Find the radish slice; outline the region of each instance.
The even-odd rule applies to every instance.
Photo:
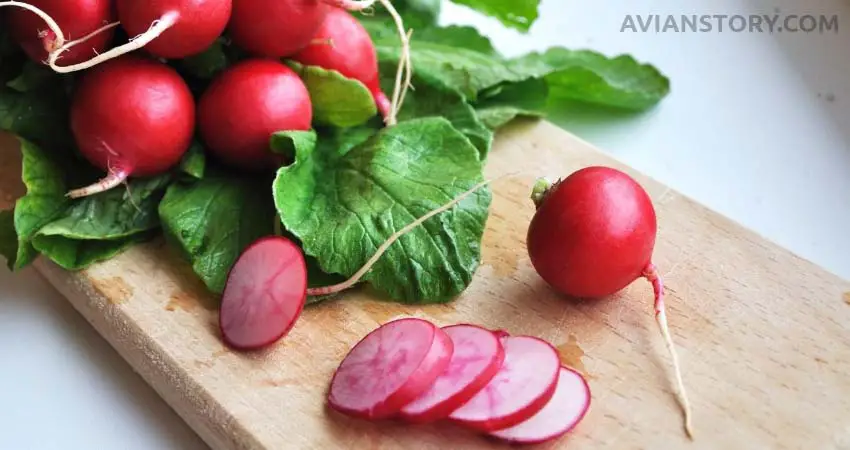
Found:
[[[271,344],[280,339],[289,332],[302,312],[306,299],[307,273],[305,260],[299,247],[287,239],[275,236],[261,238],[250,245],[237,259],[228,276],[221,303],[219,324],[225,343],[237,349],[248,350],[257,349]]]
[[[331,407],[342,413],[365,419],[382,419],[396,415],[403,407],[427,391],[448,365],[453,353],[453,343],[448,334],[428,321],[416,318],[403,318],[383,325],[370,333],[351,350],[337,370],[332,380],[328,399]]]
[[[468,401],[489,383],[499,370],[504,360],[504,350],[499,339],[489,330],[477,326],[461,324],[442,328],[453,342],[454,351],[448,366],[427,392],[403,408],[400,414],[402,418],[414,423],[426,423],[446,418],[456,409]]]
[[[487,432],[514,426],[530,418],[542,409],[552,397],[559,377],[560,364],[558,352],[552,345],[543,340],[528,336],[512,336],[502,338],[502,343],[505,350],[505,359],[498,373],[484,388],[469,401],[451,414],[449,418],[471,428]]]
[[[542,443],[560,437],[574,428],[584,417],[590,407],[591,395],[589,386],[582,375],[566,367],[561,367],[560,373],[554,395],[544,408],[529,419],[515,426],[489,433],[490,435],[512,443],[529,444]]]

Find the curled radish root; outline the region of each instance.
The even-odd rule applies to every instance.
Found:
[[[373,7],[377,0],[325,0],[325,2],[336,7],[342,8],[351,11],[363,11]]]

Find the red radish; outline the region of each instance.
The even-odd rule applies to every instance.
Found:
[[[427,391],[449,364],[453,351],[452,339],[445,332],[431,323],[417,318],[406,318],[386,323],[370,333],[351,350],[341,363],[332,379],[328,399],[332,408],[347,415],[368,419],[382,419],[394,416],[405,406]]]
[[[566,367],[561,367],[558,382],[553,396],[543,409],[527,420],[512,427],[491,432],[490,435],[512,443],[525,444],[533,444],[546,442],[562,436],[572,430],[584,417],[590,406],[591,400],[591,394],[589,386],[582,375]]]
[[[330,70],[334,70],[349,78],[361,81],[371,92],[381,114],[385,116],[390,113],[391,105],[390,101],[381,89],[380,83],[376,50],[369,34],[359,21],[348,12],[339,8],[332,7],[328,9],[325,19],[314,35],[311,43],[290,58],[304,65],[318,66]]]
[[[442,328],[453,342],[454,352],[448,366],[427,392],[401,410],[401,417],[411,422],[418,423],[430,422],[446,418],[455,410],[468,401],[489,383],[500,369],[504,360],[505,353],[500,341],[492,332],[474,325],[461,324]]]
[[[176,166],[191,144],[195,125],[195,104],[191,91],[179,74],[169,66],[154,60],[134,55],[127,55],[98,66],[82,76],[74,94],[70,111],[72,132],[80,152],[93,165],[109,173],[105,178],[93,185],[71,191],[68,195],[73,198],[95,194],[115,187],[131,176],[144,177],[161,174]]]
[[[0,6],[19,6],[8,11],[6,22],[12,37],[23,49],[29,58],[37,62],[46,62],[49,54],[65,43],[65,39],[78,39],[95,32],[108,23],[114,22],[116,18],[112,0],[30,0],[26,3],[10,2],[0,2]],[[114,30],[111,28],[94,36],[84,45],[80,45],[70,49],[62,55],[62,63],[76,64],[89,59],[104,51],[114,35]]]
[[[559,375],[560,363],[558,352],[552,345],[540,339],[528,336],[502,337],[505,354],[504,362],[495,376],[477,395],[450,414],[450,419],[473,429],[488,432],[514,426],[530,418],[541,410],[553,396]]]
[[[245,350],[258,349],[278,340],[289,332],[302,312],[306,299],[307,271],[304,257],[300,249],[289,240],[281,237],[267,237],[256,241],[241,254],[230,271],[227,284],[222,296],[220,312],[220,328],[225,342],[233,348]]]
[[[274,170],[280,165],[279,156],[270,151],[270,136],[277,131],[310,130],[312,125],[312,105],[308,90],[299,76],[287,66],[277,61],[262,59],[248,59],[234,65],[218,75],[202,95],[198,103],[198,119],[200,136],[212,154],[228,165],[247,170]]]
[[[67,73],[86,69],[142,48],[155,57],[166,59],[180,59],[200,53],[210,47],[223,32],[230,18],[232,7],[232,0],[116,0],[116,12],[121,25],[128,34],[133,37],[130,41],[81,63],[60,67],[55,64],[63,53],[84,42],[87,38],[67,43],[51,54],[48,62],[53,69],[62,73]]]
[[[544,280],[562,294],[580,298],[602,298],[620,291],[640,277],[645,277],[652,283],[655,293],[655,308],[656,318],[672,358],[685,415],[685,430],[691,437],[690,408],[682,380],[677,357],[668,331],[663,296],[663,284],[652,261],[657,231],[656,213],[649,195],[633,178],[618,170],[608,167],[586,167],[552,185],[542,180],[535,187],[533,195],[537,209],[528,229],[527,246],[532,265]]]

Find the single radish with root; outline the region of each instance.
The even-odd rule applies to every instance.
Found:
[[[67,194],[73,199],[106,191],[119,185],[129,177],[147,177],[162,174],[176,166],[190,146],[195,126],[195,104],[191,91],[181,76],[172,68],[155,60],[135,55],[126,55],[120,58],[109,61],[84,73],[73,95],[70,114],[72,133],[79,151],[91,164],[107,172],[107,176],[93,185],[73,190]]]
[[[232,11],[232,0],[115,0],[115,9],[118,21],[110,24],[102,24],[100,29],[69,42],[59,28],[50,27],[53,32],[60,35],[59,44],[48,56],[47,62],[54,71],[61,73],[69,73],[84,70],[143,48],[151,56],[164,59],[181,59],[201,53],[213,44],[221,35],[225,29]],[[97,51],[97,55],[84,61],[69,61],[70,65],[59,65],[60,59],[64,62],[67,53],[80,46],[87,47],[91,41],[102,39],[101,34],[107,33],[118,24],[132,37],[129,42],[104,52]]]
[[[350,13],[340,8],[330,7],[321,25],[315,33],[311,42],[304,48],[289,58],[301,64],[321,67],[328,70],[334,70],[346,77],[360,81],[369,89],[381,114],[386,117],[391,113],[392,105],[390,100],[382,90],[380,83],[379,70],[376,50],[370,35],[360,22]]]
[[[486,386],[500,370],[505,358],[505,352],[499,338],[490,331],[475,325],[459,324],[442,328],[453,342],[454,352],[447,368],[434,382],[430,389],[415,400],[402,408],[399,415],[403,419],[413,423],[427,423],[447,418],[452,412],[466,403]]]
[[[583,419],[589,409],[591,401],[591,393],[590,388],[584,377],[572,369],[562,366],[560,372],[553,396],[546,405],[537,414],[515,426],[490,432],[489,435],[514,444],[536,444],[550,441],[560,437],[569,432]]]
[[[292,69],[278,61],[252,58],[237,63],[218,75],[209,85],[198,101],[198,126],[200,136],[212,155],[230,167],[250,171],[275,170],[281,165],[280,156],[271,151],[270,138],[277,131],[306,131],[312,128],[312,105],[310,95],[303,81]]]
[[[532,265],[540,276],[558,292],[572,297],[589,299],[606,297],[620,291],[642,276],[652,283],[655,296],[655,316],[672,359],[678,389],[685,416],[684,426],[688,436],[692,437],[690,407],[682,378],[677,356],[668,328],[664,300],[664,290],[661,278],[652,261],[657,231],[656,214],[650,197],[635,180],[623,172],[609,167],[594,166],[581,169],[554,184],[541,180],[536,184],[532,196],[537,208],[527,233],[527,247]]]
[[[75,64],[83,62],[105,51],[114,35],[114,26],[98,31],[116,20],[116,15],[112,0],[31,0],[27,2],[18,2],[14,1],[0,2],[0,6],[13,6],[7,12],[5,23],[9,30],[12,38],[33,61],[46,64],[50,55],[66,44],[66,39],[82,38],[95,33],[84,45],[78,45],[68,49],[62,56],[62,63]]]
[[[504,362],[492,380],[467,402],[450,414],[450,420],[475,430],[489,432],[515,426],[529,419],[542,410],[553,396],[557,385],[561,363],[557,350],[549,342],[530,336],[511,336],[501,338],[505,353]]]

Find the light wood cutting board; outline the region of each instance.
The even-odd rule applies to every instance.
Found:
[[[563,362],[587,374],[593,394],[591,410],[571,435],[543,447],[563,449],[850,449],[850,284],[627,167],[547,122],[519,122],[500,133],[487,168],[488,178],[517,170],[558,178],[587,165],[609,165],[627,170],[647,188],[656,203],[660,230],[655,261],[666,280],[670,324],[694,411],[695,441],[688,441],[683,432],[681,411],[674,395],[669,359],[653,319],[651,287],[641,280],[611,299],[582,304],[556,296],[536,275],[527,257],[523,239],[534,208],[528,198],[534,176],[507,178],[493,184],[494,199],[484,241],[482,265],[469,289],[449,306],[409,307],[376,301],[360,289],[330,302],[308,307],[290,335],[269,351],[248,355],[228,351],[218,339],[216,301],[206,294],[187,266],[179,262],[160,241],[140,246],[81,273],[69,273],[42,259],[35,266],[197,432],[214,449],[494,449],[507,447],[448,424],[421,426],[351,420],[326,409],[325,392],[334,370],[352,345],[380,324],[400,315],[419,315],[442,325],[466,321],[541,337],[558,345]],[[2,199],[15,191],[12,180],[19,172],[8,156],[14,150],[7,139],[0,157]]]

